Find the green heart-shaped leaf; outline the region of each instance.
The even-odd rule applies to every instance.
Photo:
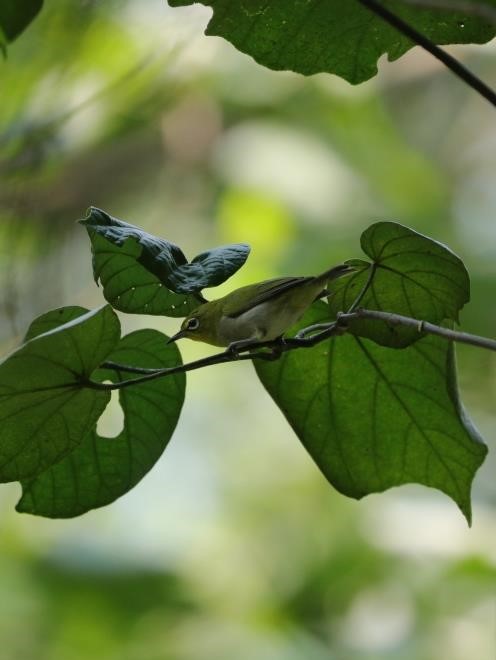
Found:
[[[27,331],[30,339],[0,364],[0,481],[4,482],[34,477],[75,448],[94,425],[109,401],[110,393],[86,388],[83,383],[117,345],[120,334],[120,323],[110,306],[105,306],[34,337],[35,330]],[[65,318],[65,313],[56,310],[55,314]],[[42,322],[43,330],[49,326]]]
[[[291,351],[275,362],[256,362],[256,370],[264,386],[285,415],[299,438],[330,483],[343,494],[356,498],[406,483],[418,483],[441,490],[456,502],[469,522],[471,518],[470,490],[474,475],[486,456],[487,449],[462,407],[458,394],[453,345],[438,337],[427,337],[400,351],[391,350],[364,339],[346,335],[323,342],[310,349]],[[320,302],[315,304],[302,321],[302,327],[328,319],[327,305]]]
[[[375,265],[372,274],[369,265],[355,260],[358,268],[357,272],[333,283],[329,304],[331,315],[348,310],[371,277],[370,285],[360,302],[362,308],[395,313],[438,324],[446,319],[457,321],[459,311],[470,298],[470,285],[468,273],[462,261],[446,246],[400,224],[391,222],[379,222],[370,226],[361,236],[361,247]],[[379,321],[365,320],[350,321],[350,331],[355,335],[369,338],[384,346],[399,348],[409,345],[421,337],[417,330]]]
[[[124,428],[116,438],[106,438],[99,436],[94,428],[73,452],[34,479],[23,481],[23,495],[16,508],[20,511],[48,517],[71,517],[79,515],[91,509],[108,504],[132,489],[154,465],[169,442],[178,420],[184,398],[185,386],[185,374],[179,373],[165,378],[122,389],[119,393],[119,401],[124,413]],[[140,330],[124,337],[108,359],[118,363],[142,367],[158,368],[175,366],[181,363],[180,353],[174,344],[167,345],[165,336],[155,330]],[[93,375],[93,379],[118,381],[135,377],[123,372],[100,370]]]

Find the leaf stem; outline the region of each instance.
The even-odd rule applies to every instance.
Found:
[[[354,301],[348,310],[348,314],[352,313],[356,309],[357,309],[371,285],[375,275],[378,266],[376,262],[374,262],[370,265],[368,277],[364,285]]]
[[[412,41],[423,48],[440,61],[458,77],[495,107],[496,105],[496,92],[466,68],[457,60],[405,21],[375,0],[356,0],[363,6],[378,16]]]

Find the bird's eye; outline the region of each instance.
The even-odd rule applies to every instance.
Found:
[[[200,324],[199,320],[196,318],[192,318],[188,320],[187,325],[187,329],[190,330],[197,330]]]

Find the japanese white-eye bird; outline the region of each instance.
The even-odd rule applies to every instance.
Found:
[[[328,294],[327,287],[328,282],[355,270],[353,267],[343,264],[334,267],[317,276],[301,277],[284,277],[267,280],[239,288],[221,298],[201,304],[184,319],[180,331],[170,338],[169,343],[185,337],[217,346],[227,346],[233,350],[241,349],[245,345],[255,342],[271,341],[279,338],[302,317],[305,312],[315,300]]]

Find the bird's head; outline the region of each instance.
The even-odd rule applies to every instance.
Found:
[[[216,339],[219,320],[220,320],[221,310],[215,303],[217,301],[213,301],[203,304],[194,310],[183,320],[180,330],[169,339],[168,343],[174,342],[181,338],[187,338],[198,341],[214,344]]]

